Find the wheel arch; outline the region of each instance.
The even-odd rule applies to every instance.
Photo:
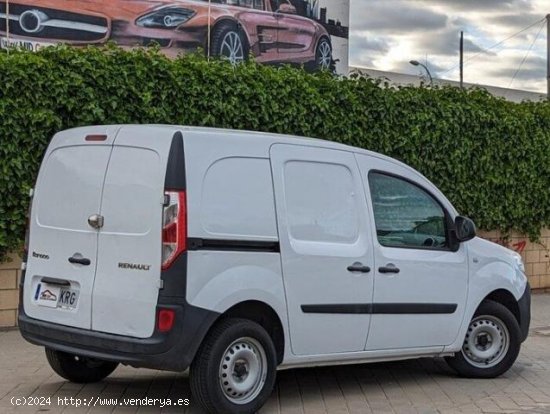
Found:
[[[218,319],[233,317],[247,319],[257,323],[264,328],[272,339],[277,353],[277,364],[282,363],[284,357],[285,347],[285,334],[282,322],[278,314],[271,306],[264,302],[256,300],[247,300],[234,305],[225,311]]]
[[[495,378],[503,374],[510,369],[516,360],[521,349],[522,335],[520,327],[511,311],[502,303],[489,299],[484,299],[476,310],[475,318],[471,321],[460,352],[457,352],[453,355],[445,355],[446,362],[462,377],[475,378]],[[506,300],[506,292],[498,292],[492,296],[493,291],[488,296],[502,300]]]
[[[189,274],[195,274],[195,277],[188,278],[186,296],[187,302],[194,306],[215,312],[217,316],[206,332],[220,319],[227,316],[239,317],[252,320],[259,319],[255,316],[255,312],[263,317],[258,322],[262,325],[266,321],[278,321],[267,325],[269,331],[272,326],[277,326],[281,328],[282,335],[276,336],[277,340],[284,339],[284,346],[277,345],[278,356],[281,360],[281,353],[287,353],[290,349],[288,329],[287,308],[280,258],[278,254],[257,252],[253,254],[245,252],[235,252],[230,254],[211,253],[207,254],[193,254],[189,256]]]
[[[503,289],[497,289],[488,294],[482,301],[481,303],[488,300],[496,302],[506,307],[514,316],[517,321],[521,331],[521,341],[523,342],[527,339],[529,332],[531,317],[531,299],[530,284],[526,283],[525,289],[521,297],[518,300],[509,290]]]
[[[445,347],[445,351],[457,352],[461,347],[470,322],[481,304],[485,301],[490,300],[494,301],[509,309],[520,325],[523,337],[527,338],[530,318],[530,290],[527,278],[514,264],[511,252],[503,247],[477,237],[466,243],[469,255],[475,265],[470,265],[465,310],[462,325],[454,342]]]
[[[527,338],[530,325],[531,312],[530,311],[530,285],[527,283],[523,294],[518,300],[511,290],[501,287],[495,288],[474,300],[470,299],[469,301],[471,305],[467,306],[467,310],[464,315],[461,328],[454,343],[446,346],[445,351],[457,352],[461,348],[463,339],[468,328],[470,322],[481,305],[485,302],[490,301],[498,303],[507,308],[512,313],[520,328],[522,336],[522,343]]]
[[[520,326],[521,324],[521,317],[520,310],[518,302],[514,296],[511,292],[505,289],[496,289],[490,293],[485,296],[476,309],[477,310],[482,303],[489,300],[499,303],[507,308],[514,316]]]

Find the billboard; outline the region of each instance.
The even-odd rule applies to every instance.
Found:
[[[233,62],[239,62],[252,54],[259,63],[274,64],[284,63],[302,65],[309,70],[332,69],[339,73],[348,74],[349,0],[0,0],[0,47],[15,46],[35,50],[45,46],[62,42],[71,45],[99,45],[112,41],[125,48],[158,44],[163,53],[171,57],[200,48],[208,55],[223,57]]]

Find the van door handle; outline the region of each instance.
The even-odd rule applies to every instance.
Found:
[[[379,267],[378,271],[381,273],[385,274],[388,273],[392,273],[396,274],[400,272],[400,269],[396,267],[396,266],[392,264],[388,264],[387,266]]]
[[[86,266],[90,265],[91,263],[90,259],[81,257],[77,257],[73,256],[68,259],[69,262],[73,264],[80,264]]]
[[[69,281],[52,278],[47,277],[43,277],[41,280],[41,282],[53,285],[66,286],[70,286],[70,282]]]
[[[347,270],[351,272],[358,272],[367,273],[371,271],[370,267],[366,266],[359,262],[356,262],[351,265],[347,267]]]

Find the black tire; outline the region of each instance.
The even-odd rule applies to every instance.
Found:
[[[463,344],[463,348],[452,357],[447,357],[446,361],[460,376],[472,378],[494,378],[499,376],[506,372],[513,365],[517,358],[521,347],[521,333],[519,325],[515,317],[506,307],[499,303],[488,300],[481,303],[474,315]],[[499,337],[503,338],[507,334],[508,347],[504,346],[495,349],[501,349],[500,354],[491,361],[486,361],[482,360],[474,361],[474,357],[467,356],[471,345],[469,334],[474,329],[482,329],[473,326],[476,321],[480,327],[482,322],[490,328],[491,323],[493,323],[493,327],[498,326],[500,321],[505,329],[500,329]],[[492,339],[488,346],[492,346]],[[472,337],[473,342],[478,340]]]
[[[117,367],[119,363],[93,359],[84,357],[80,357],[75,355],[46,348],[46,356],[49,363],[53,370],[61,377],[75,383],[91,383],[101,381],[112,373]]]
[[[330,40],[324,37],[319,40],[316,48],[315,61],[314,66],[316,70],[328,70],[334,72],[335,68],[334,61],[332,55],[332,46]]]
[[[263,327],[256,323],[249,320],[237,318],[226,318],[218,322],[207,335],[192,363],[190,370],[190,384],[192,393],[196,401],[209,413],[238,414],[253,413],[257,412],[271,395],[275,383],[277,361],[275,348],[271,338]],[[227,378],[227,374],[223,373],[223,368],[227,369],[232,381],[240,380],[242,373],[235,378],[237,364],[232,359],[227,365],[223,364],[235,347],[239,349],[240,341],[252,340],[264,350],[265,362],[261,364],[262,368],[260,377],[265,379],[252,390],[232,398],[242,398],[241,402],[232,402],[226,394],[231,384],[227,382],[223,382],[222,377]],[[243,382],[250,374],[246,371]],[[259,352],[253,352],[254,356],[258,356]],[[253,366],[247,363],[246,367]],[[249,402],[245,399],[252,398]],[[234,354],[238,355],[239,351]]]
[[[231,63],[236,64],[241,62],[247,59],[249,54],[249,48],[247,40],[241,29],[236,24],[228,22],[222,22],[216,26],[212,32],[211,43],[211,55],[228,59]],[[227,46],[231,43],[230,39],[240,42],[241,50],[235,58],[235,59],[230,56],[230,51]]]

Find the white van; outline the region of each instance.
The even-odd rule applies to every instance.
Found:
[[[448,200],[430,181],[408,166],[380,154],[327,141],[260,133],[172,126],[96,126],[69,130],[56,135],[47,149],[34,190],[19,319],[22,335],[30,342],[45,347],[49,363],[60,376],[75,382],[99,381],[112,373],[118,364],[177,371],[189,369],[194,400],[212,413],[251,413],[258,410],[272,392],[277,369],[310,366],[372,362],[431,356],[444,358],[462,376],[492,378],[511,368],[528,333],[530,318],[530,292],[520,255],[477,237],[472,221],[459,215]]]

